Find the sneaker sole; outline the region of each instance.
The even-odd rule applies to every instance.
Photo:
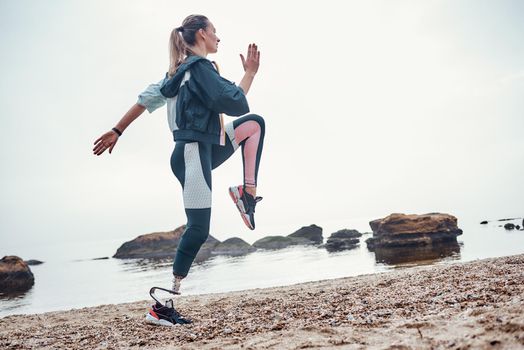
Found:
[[[254,228],[251,224],[250,221],[245,212],[245,208],[243,203],[240,199],[240,194],[238,190],[238,187],[230,187],[229,189],[229,193],[232,199],[240,213],[241,217],[243,220],[245,224],[250,230],[254,230]]]
[[[168,321],[162,319],[158,319],[152,316],[148,313],[146,316],[145,321],[147,323],[155,325],[162,326],[173,327],[174,325],[174,324]]]

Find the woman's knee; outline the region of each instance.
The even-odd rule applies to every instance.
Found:
[[[257,123],[260,127],[262,131],[263,131],[265,127],[265,123],[264,119],[260,116],[256,114],[249,114],[234,120],[233,125],[235,129],[244,123],[249,121],[253,121]]]
[[[264,131],[265,127],[265,123],[264,119],[260,115],[254,114],[250,114],[249,116],[250,120],[252,120],[258,123],[262,131]]]
[[[188,245],[193,250],[198,251],[203,244],[204,244],[207,239],[209,235],[209,228],[204,225],[193,224],[195,225],[188,225],[184,234],[182,238],[181,243],[185,249]]]

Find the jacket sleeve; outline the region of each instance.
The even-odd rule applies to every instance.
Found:
[[[240,116],[249,112],[249,108],[247,100],[243,91],[233,83],[221,77],[212,65],[211,61],[205,60],[200,60],[191,67],[191,82],[188,87],[201,101],[208,109],[218,113],[224,113],[231,116]]]
[[[165,78],[156,83],[152,84],[147,87],[138,97],[137,105],[138,104],[145,107],[148,111],[150,113],[163,106],[166,102],[166,98],[161,94],[160,89],[166,79]]]

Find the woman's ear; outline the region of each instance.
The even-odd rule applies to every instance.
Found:
[[[201,28],[201,29],[198,30],[198,33],[203,40],[205,40],[206,36],[206,34],[205,30]]]

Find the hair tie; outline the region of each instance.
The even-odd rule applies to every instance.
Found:
[[[184,32],[184,28],[185,27],[181,26],[175,29],[177,30],[175,31],[180,32]]]

